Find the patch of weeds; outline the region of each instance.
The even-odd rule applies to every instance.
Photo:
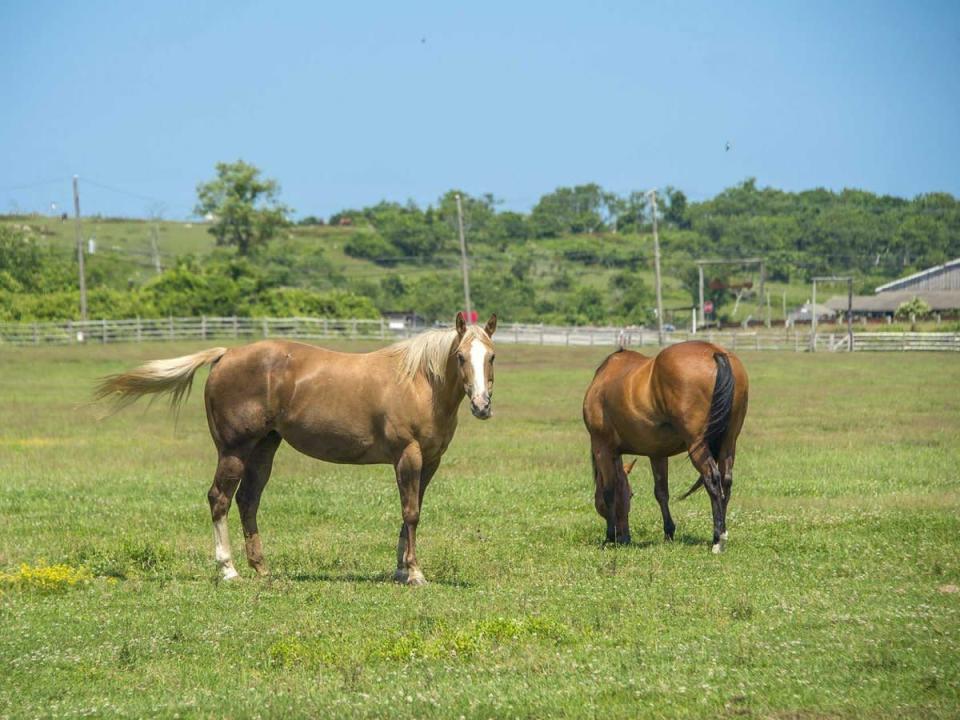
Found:
[[[272,666],[284,668],[307,664],[315,658],[315,652],[299,638],[293,637],[284,637],[277,640],[268,647],[267,653],[269,662]]]
[[[882,673],[887,673],[899,669],[903,666],[903,662],[890,650],[885,648],[875,650],[857,664],[866,671],[874,671]]]
[[[171,557],[171,553],[168,548],[145,541],[137,542],[128,541],[123,544],[123,552],[133,567],[142,572],[150,574],[160,574],[165,571]]]
[[[73,561],[88,568],[95,577],[109,577],[119,579],[126,579],[128,570],[127,560],[119,552],[91,546],[83,546],[70,556]]]
[[[48,565],[45,560],[39,560],[35,566],[24,563],[17,570],[10,573],[0,573],[0,588],[7,587],[23,590],[30,590],[46,594],[57,594],[66,592],[71,589],[87,585],[92,578],[90,571],[85,567],[75,567],[64,564]]]
[[[515,618],[498,617],[478,621],[465,628],[451,628],[439,622],[428,635],[417,632],[409,632],[389,640],[372,654],[389,660],[404,661],[419,658],[469,657],[492,645],[500,645],[528,638],[537,638],[560,643],[570,637],[570,630],[560,623],[543,617]]]
[[[130,670],[136,666],[137,662],[136,654],[130,644],[125,642],[120,648],[117,653],[117,663],[119,667]]]
[[[460,564],[457,559],[449,554],[445,553],[432,561],[430,567],[431,580],[442,584],[465,587],[468,583],[464,576]]]
[[[753,605],[749,598],[745,596],[741,596],[735,600],[730,609],[730,616],[733,620],[744,621],[748,621],[753,617],[754,611]]]

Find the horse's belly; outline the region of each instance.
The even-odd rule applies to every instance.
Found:
[[[393,462],[392,453],[370,433],[351,431],[349,429],[333,430],[328,429],[323,432],[312,432],[290,427],[280,427],[280,433],[284,440],[297,450],[307,455],[323,461],[347,464],[372,464]]]
[[[622,443],[621,452],[628,454],[635,454],[653,457],[666,457],[676,455],[686,451],[686,446],[682,438],[672,426],[666,425],[653,425],[643,423],[632,425],[625,434],[621,432]]]

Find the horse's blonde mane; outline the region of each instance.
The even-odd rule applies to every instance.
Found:
[[[382,352],[399,358],[398,373],[402,379],[410,379],[421,373],[432,382],[443,381],[445,374],[446,365],[458,337],[455,329],[436,329],[427,331],[384,348]],[[479,340],[489,342],[484,331],[477,326],[468,326],[463,339],[474,338]]]

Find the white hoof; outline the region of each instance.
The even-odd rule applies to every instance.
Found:
[[[725,543],[728,539],[728,531],[724,531],[720,536],[720,539],[721,543]]]
[[[240,577],[238,573],[233,566],[223,567],[221,571],[222,575],[222,581],[231,581],[236,579]]]
[[[719,554],[723,551],[723,547],[722,543],[718,542],[718,543],[713,544],[712,549],[713,554]]]
[[[422,586],[426,584],[425,577],[419,569],[397,569],[394,576],[395,582],[411,586]]]

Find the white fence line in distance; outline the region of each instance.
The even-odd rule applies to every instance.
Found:
[[[351,339],[361,340],[396,341],[420,332],[422,328],[393,328],[383,319],[275,318],[224,317],[171,317],[156,319],[136,319],[18,323],[0,323],[0,345],[64,345],[82,342],[102,343],[230,339],[250,341],[267,337],[279,337],[308,340]],[[501,323],[497,333],[497,342],[553,346],[656,347],[657,330],[641,328],[542,325]],[[814,348],[824,352],[848,350],[846,332],[812,334],[791,330],[708,330],[697,333],[678,331],[666,333],[666,344],[672,344],[691,339],[699,339],[717,343],[732,350],[772,350],[809,351]],[[876,333],[854,333],[854,351],[960,351],[960,333]]]

